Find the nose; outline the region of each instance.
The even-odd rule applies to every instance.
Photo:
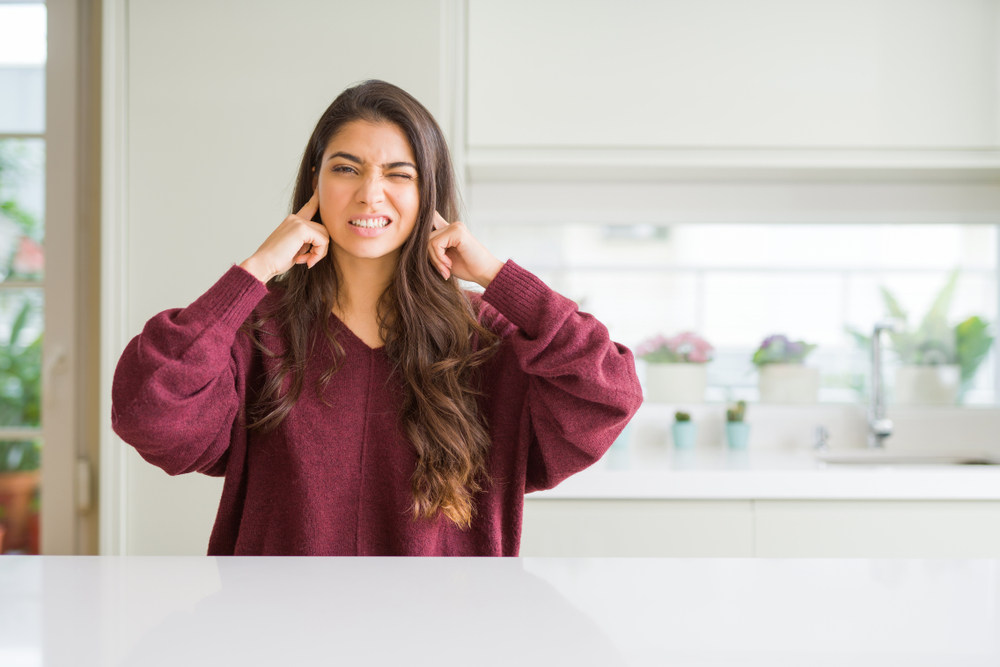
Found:
[[[371,206],[380,203],[384,200],[384,190],[380,174],[371,174],[364,178],[360,186],[357,194],[359,203],[364,203]]]

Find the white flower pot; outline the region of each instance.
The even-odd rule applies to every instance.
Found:
[[[707,371],[706,364],[686,363],[649,363],[646,367],[646,400],[651,402],[670,403],[698,403],[703,402],[707,383]]]
[[[915,365],[901,365],[895,371],[894,403],[901,405],[953,405],[957,403],[960,385],[961,371],[958,365],[921,366]]]
[[[775,363],[762,365],[758,370],[759,374],[758,381],[759,395],[761,403],[806,404],[817,403],[820,380],[819,368],[796,364]]]

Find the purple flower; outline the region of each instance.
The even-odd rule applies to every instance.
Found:
[[[768,349],[774,345],[777,345],[780,350],[784,345],[788,343],[788,339],[786,336],[779,334],[775,334],[764,339],[760,346],[761,349]]]
[[[805,358],[816,346],[802,341],[791,341],[786,335],[777,334],[766,337],[752,357],[752,361],[757,367],[772,363],[803,363]]]

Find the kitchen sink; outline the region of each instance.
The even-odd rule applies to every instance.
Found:
[[[1000,454],[977,451],[967,452],[909,452],[878,449],[855,449],[857,450],[821,451],[817,453],[817,459],[832,464],[906,465],[1000,465]]]

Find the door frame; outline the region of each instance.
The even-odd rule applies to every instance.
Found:
[[[47,0],[47,14],[45,207],[46,215],[42,388],[41,551],[45,554],[89,554],[97,552],[98,517],[94,505],[95,466],[99,458],[97,442],[97,348],[99,337],[99,250],[97,232],[100,220],[99,179],[100,61],[100,0]]]

